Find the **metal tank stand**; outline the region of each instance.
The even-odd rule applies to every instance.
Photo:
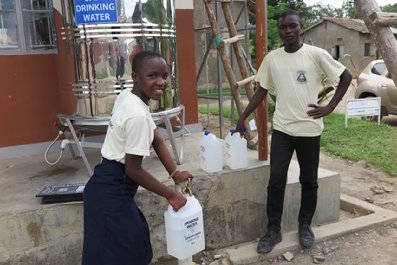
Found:
[[[65,138],[61,144],[62,149],[68,144],[74,159],[81,158],[90,176],[94,173],[84,152],[84,147],[95,148],[101,148],[104,143],[85,141],[85,135],[86,131],[106,132],[110,117],[92,118],[83,117],[76,115],[70,115],[59,114],[57,116],[61,124],[66,127],[65,134]],[[152,117],[157,126],[164,124],[166,132],[171,144],[176,163],[179,165],[183,163],[184,145],[184,136],[189,133],[185,125],[185,109],[183,105],[160,112],[152,113]],[[181,127],[173,127],[171,120],[177,120]],[[71,145],[77,146],[78,151],[78,155],[74,150]],[[180,135],[180,142],[178,146],[176,139]]]

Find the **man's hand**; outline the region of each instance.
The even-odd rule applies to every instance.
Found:
[[[240,136],[243,136],[245,131],[244,122],[244,120],[240,118],[237,122],[235,131],[234,133],[238,132],[239,134],[240,132]]]
[[[314,109],[310,110],[307,112],[308,116],[313,118],[316,119],[323,117],[331,113],[334,109],[334,108],[329,105],[323,106],[319,106],[315,104],[310,104],[307,106],[312,108]]]

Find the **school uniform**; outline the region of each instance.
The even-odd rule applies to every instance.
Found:
[[[134,197],[139,186],[125,174],[125,154],[130,154],[142,156],[149,156],[156,126],[151,116],[148,106],[138,97],[132,93],[130,89],[125,89],[120,93],[115,102],[112,115],[101,152],[103,158],[101,163],[95,167],[94,173],[85,187],[84,194],[84,237],[82,265],[145,265],[149,264],[153,256],[148,225],[146,219],[135,203]]]

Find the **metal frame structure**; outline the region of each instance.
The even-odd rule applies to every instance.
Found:
[[[78,154],[74,153],[73,148],[70,148],[74,160],[81,157],[89,175],[94,174],[83,148],[102,148],[102,143],[86,141],[86,132],[91,131],[106,131],[111,117],[95,118],[95,119],[83,117],[76,115],[68,116],[70,115],[59,114],[57,117],[62,125],[68,132],[64,134],[67,138],[63,140],[61,146],[72,145],[78,148]],[[184,148],[184,136],[189,133],[185,125],[185,109],[183,105],[178,106],[178,107],[155,113],[151,113],[153,119],[156,125],[164,124],[167,135],[172,147],[173,153],[177,163],[179,165],[183,163]],[[176,118],[179,121],[180,127],[173,127],[171,121]],[[180,139],[179,145],[176,140],[179,135]]]
[[[230,100],[232,121],[232,126],[234,119],[234,103],[232,95],[224,97],[222,90],[222,82],[223,76],[221,67],[222,67],[220,58],[218,53],[217,58],[217,80],[218,96],[205,95],[201,96],[199,94],[198,98],[201,98],[211,100],[218,100],[219,112],[219,119],[220,137],[223,138],[224,120],[223,116],[224,112],[223,108],[223,104],[225,100]],[[215,36],[211,36],[210,43],[207,48],[197,74],[196,77],[197,81],[198,81],[203,70],[206,61],[210,52],[213,47]],[[246,0],[233,0],[233,2],[244,3],[241,7],[235,20],[235,24],[237,25],[243,13],[245,13],[245,17],[249,17],[248,4]],[[237,32],[238,31],[244,31],[245,39],[248,40],[249,32],[250,30],[255,29],[255,26],[251,26],[247,23],[241,26],[236,26]],[[247,55],[248,53],[248,45],[245,45],[245,50],[242,50],[247,64],[252,74],[253,74],[257,71],[252,65]],[[216,5],[215,12],[216,18],[219,22],[219,4],[216,0]],[[203,27],[205,28],[196,29],[196,31],[203,31],[207,34],[207,31],[211,31],[211,27]],[[220,31],[224,32],[228,32],[227,28],[223,25]],[[233,65],[233,61],[232,51],[230,51],[231,64]]]

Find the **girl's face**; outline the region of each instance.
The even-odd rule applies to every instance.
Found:
[[[149,99],[155,100],[159,100],[163,94],[168,85],[168,67],[164,59],[160,57],[155,57],[141,62],[139,69],[131,75],[134,81],[134,89],[138,89],[139,97],[146,103],[148,103]]]

